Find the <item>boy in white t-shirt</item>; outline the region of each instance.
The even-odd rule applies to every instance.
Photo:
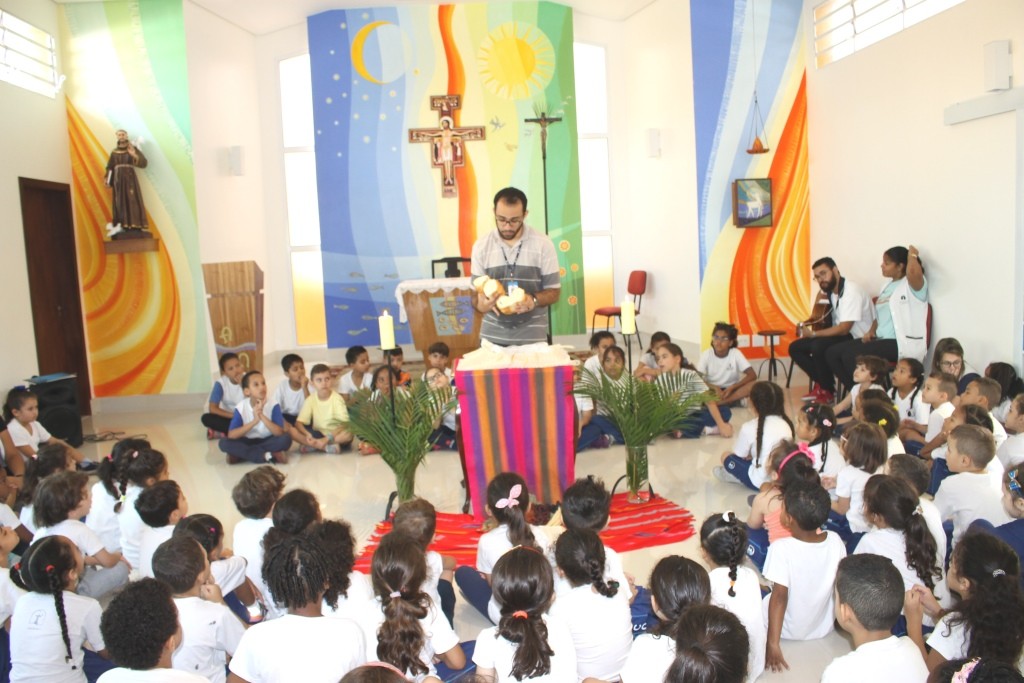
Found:
[[[270,402],[279,406],[290,431],[294,425],[306,398],[309,394],[308,384],[309,380],[305,371],[304,361],[299,355],[291,353],[285,355],[282,359],[281,364],[285,374],[285,378],[277,386]]]
[[[893,636],[890,631],[899,619],[904,603],[903,580],[899,572],[887,558],[870,554],[859,554],[844,558],[839,564],[835,584],[835,617],[840,626],[851,635],[855,649],[851,653],[834,659],[824,671],[821,678],[822,683],[861,683],[865,681],[924,681],[928,675],[928,670],[917,646],[910,638]]]
[[[885,389],[880,383],[888,374],[888,362],[884,359],[877,356],[857,356],[853,376],[854,384],[847,395],[839,403],[834,406],[834,412],[838,416],[848,410],[852,412],[860,392],[866,389]],[[854,419],[850,416],[837,418],[838,424],[844,424]]]
[[[952,520],[952,548],[974,520],[983,519],[998,527],[1012,521],[1003,507],[1001,494],[993,489],[986,467],[995,456],[994,440],[990,432],[979,426],[965,424],[955,428],[949,435],[949,448],[946,458],[950,471],[954,474],[943,481],[935,495],[934,502],[944,520]]]
[[[368,350],[359,344],[349,348],[346,352],[346,363],[352,368],[349,372],[341,376],[338,387],[338,392],[344,399],[346,403],[350,403],[355,392],[362,389],[372,389],[372,374],[370,370],[371,365]]]
[[[955,377],[947,373],[936,371],[931,373],[925,382],[922,392],[922,400],[931,407],[926,430],[923,437],[924,443],[919,453],[921,457],[936,459],[937,456],[931,453],[946,443],[943,427],[945,419],[949,417],[955,409],[952,399],[956,397],[957,382]]]
[[[286,475],[270,465],[264,465],[245,473],[232,490],[232,500],[243,517],[234,527],[231,547],[236,555],[243,557],[247,561],[246,576],[261,592],[266,610],[265,619],[272,619],[283,615],[285,611],[276,606],[262,575],[264,552],[262,542],[268,530],[273,526],[272,515],[274,506],[284,490]]]
[[[726,322],[717,322],[712,332],[711,347],[704,351],[698,360],[696,368],[710,388],[715,391],[720,403],[733,403],[748,396],[753,383],[758,378],[749,362],[737,348],[738,328]]]
[[[208,440],[223,438],[227,433],[236,406],[245,399],[240,382],[246,370],[237,354],[229,352],[221,355],[218,361],[222,376],[215,382],[208,400],[208,410],[201,418],[202,424],[207,427],[207,436]]]
[[[992,413],[993,408],[998,406],[1001,395],[1001,389],[998,383],[993,378],[981,377],[970,382],[960,397],[959,406],[978,405],[987,411],[992,421],[992,432],[995,444],[996,450],[1007,440],[1008,436],[1004,426],[995,417]]]
[[[426,380],[426,373],[431,369],[435,369],[443,373],[450,383],[453,379],[453,370],[449,367],[450,357],[450,347],[444,342],[438,341],[431,344],[428,348],[427,367],[423,379]]]
[[[171,589],[155,579],[144,579],[125,587],[111,602],[102,615],[100,629],[110,657],[119,667],[108,671],[98,678],[99,683],[192,683],[210,680],[194,672],[172,670],[172,655],[182,643],[182,633],[179,627],[178,612],[171,595]]]
[[[846,549],[839,536],[830,531],[822,532],[820,527],[827,521],[831,502],[827,491],[817,484],[792,484],[785,490],[781,524],[791,532],[791,537],[778,540],[770,544],[762,576],[773,583],[772,593],[762,601],[767,613],[768,629],[765,666],[775,672],[790,668],[783,656],[780,640],[784,638],[794,640],[808,640],[821,638],[831,633],[834,616],[833,582],[839,563],[846,554]]]
[[[288,463],[288,453],[295,431],[288,426],[278,405],[267,401],[267,388],[265,378],[258,370],[246,372],[241,381],[245,399],[236,406],[226,438],[219,440],[219,449],[225,453],[228,464],[273,462]]]
[[[143,530],[139,546],[139,566],[134,568],[138,570],[140,577],[153,578],[152,559],[157,547],[173,535],[174,527],[180,519],[188,514],[188,503],[178,484],[171,480],[159,481],[141,492],[135,503],[136,510],[146,526]]]
[[[213,580],[206,552],[198,542],[187,536],[176,536],[161,544],[154,553],[152,562],[154,577],[171,588],[182,631],[182,644],[172,655],[173,669],[198,673],[214,683],[224,683],[226,679],[226,657],[233,655],[246,628],[224,603],[222,591]]]

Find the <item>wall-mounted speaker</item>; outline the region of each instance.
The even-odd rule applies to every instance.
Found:
[[[66,378],[32,385],[31,390],[38,398],[39,411],[38,420],[52,435],[65,441],[75,447],[79,447],[84,443],[82,422],[77,399],[77,380],[73,377]]]

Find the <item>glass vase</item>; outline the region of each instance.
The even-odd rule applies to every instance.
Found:
[[[626,446],[626,459],[628,495],[628,502],[636,504],[648,503],[650,499],[650,493],[648,469],[648,455],[647,444],[640,446]]]

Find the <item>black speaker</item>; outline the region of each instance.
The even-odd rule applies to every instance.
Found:
[[[37,396],[39,409],[38,421],[54,436],[63,440],[76,448],[84,444],[82,421],[77,400],[77,383],[74,377],[62,379],[31,385],[31,391]]]

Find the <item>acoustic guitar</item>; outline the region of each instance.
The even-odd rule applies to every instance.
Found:
[[[825,329],[832,326],[832,307],[830,298],[827,292],[820,290],[812,307],[811,313],[809,318],[799,323],[796,328],[796,333],[798,337],[802,337],[808,331],[817,331]]]

